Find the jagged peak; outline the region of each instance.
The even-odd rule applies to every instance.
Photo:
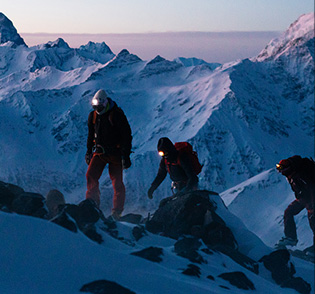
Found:
[[[310,32],[314,32],[314,13],[312,12],[313,13],[304,14],[300,16],[297,20],[290,25],[289,29],[285,32],[285,37],[290,37],[296,39],[300,37],[302,37],[306,35]]]
[[[195,57],[189,58],[182,57],[178,57],[173,60],[174,61],[183,65],[186,67],[195,66],[203,64],[207,64],[207,62],[202,59],[196,58]]]
[[[114,54],[109,47],[105,42],[99,43],[97,43],[90,41],[85,45],[83,45],[79,47],[79,50],[93,52],[93,53],[98,52],[104,54]]]
[[[118,54],[117,57],[118,58],[120,58],[128,55],[131,53],[126,49],[121,50]]]
[[[139,57],[133,54],[130,54],[128,50],[126,49],[122,49],[118,54],[118,55],[111,60],[106,67],[106,69],[111,69],[120,68],[125,65],[129,65],[137,63],[142,61]]]
[[[167,60],[159,55],[156,56],[156,57],[146,64],[149,65],[165,61]]]
[[[155,58],[148,62],[144,68],[140,73],[141,78],[142,77],[146,77],[154,75],[158,75],[164,73],[175,71],[183,66],[182,64],[175,61],[171,61],[167,60],[159,55],[158,54]]]
[[[12,22],[2,13],[0,11],[0,44],[3,44],[7,42],[11,42],[15,44],[16,46],[21,45],[27,46],[23,39],[18,33]]]
[[[53,41],[49,41],[46,45],[46,47],[51,48],[57,47],[58,48],[70,49],[70,46],[61,38],[56,39],[58,40]]]
[[[304,14],[299,17],[296,21],[292,23],[286,31],[280,36],[270,41],[270,42],[259,54],[254,60],[259,61],[270,60],[268,59],[276,58],[279,56],[289,48],[308,41],[314,38],[314,13],[307,13],[309,14]]]
[[[182,57],[178,57],[173,60],[174,61],[184,66],[185,67],[200,66],[204,65],[208,68],[213,70],[222,65],[219,63],[209,63],[202,59],[197,58],[193,57],[189,58]]]
[[[141,61],[141,59],[137,56],[133,54],[132,54],[126,49],[122,49],[124,50],[121,50],[118,54],[116,59],[120,60],[137,61]]]

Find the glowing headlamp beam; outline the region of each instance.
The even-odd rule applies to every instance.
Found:
[[[162,157],[165,155],[163,151],[159,151],[158,154]]]
[[[92,101],[92,105],[95,106],[99,105],[99,101],[98,100],[93,98]]]

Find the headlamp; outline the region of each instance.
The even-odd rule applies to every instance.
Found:
[[[276,169],[279,171],[283,169],[283,165],[279,164],[276,164]]]
[[[159,151],[158,154],[162,157],[165,155],[163,151]]]
[[[99,103],[98,99],[93,98],[92,101],[92,106],[98,106],[99,104]]]

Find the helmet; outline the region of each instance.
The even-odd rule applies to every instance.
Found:
[[[293,167],[292,163],[290,159],[282,159],[284,160],[280,160],[280,161],[277,165],[276,163],[276,168],[280,173],[284,175],[288,175],[293,171]]]
[[[157,147],[158,151],[160,156],[165,157],[169,157],[167,156],[172,155],[176,153],[176,149],[174,145],[169,138],[165,137],[163,137],[159,139]]]
[[[97,113],[99,113],[103,110],[105,109],[108,104],[108,97],[105,91],[101,89],[102,90],[97,91],[92,100],[92,106],[94,110],[96,110]]]

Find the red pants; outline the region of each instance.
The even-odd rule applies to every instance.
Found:
[[[308,212],[308,217],[309,223],[314,235],[315,229],[315,225],[314,210],[311,205],[306,205],[302,203],[298,200],[293,200],[287,208],[284,213],[284,232],[286,237],[289,237],[293,239],[297,239],[296,225],[295,223],[294,216],[298,214],[305,208],[307,208]]]
[[[109,166],[109,173],[112,183],[114,191],[113,204],[113,208],[112,210],[120,213],[124,210],[125,194],[125,187],[123,183],[123,172],[121,160],[120,156],[115,155],[113,156],[106,156],[98,154],[94,154],[89,165],[86,175],[87,182],[87,186],[86,199],[92,199],[96,202],[99,207],[100,203],[100,199],[99,180],[107,163]]]

